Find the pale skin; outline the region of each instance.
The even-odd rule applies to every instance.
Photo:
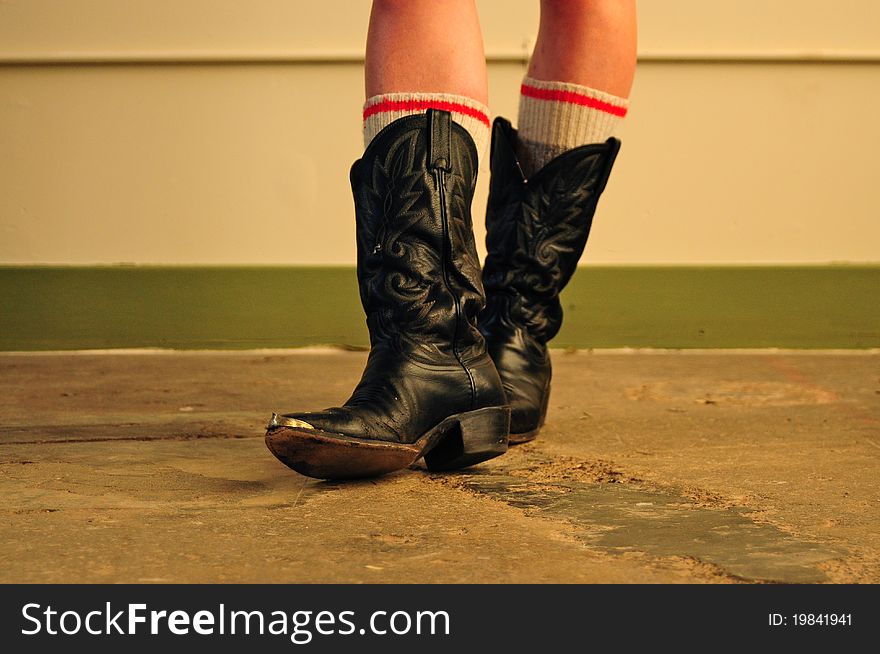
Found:
[[[366,97],[387,93],[406,92],[444,93],[460,95],[488,104],[487,74],[482,36],[474,0],[373,0],[367,43],[365,75]],[[629,97],[635,71],[637,30],[635,0],[541,0],[538,36],[528,70],[528,76],[539,80],[568,82],[596,89],[623,98]]]

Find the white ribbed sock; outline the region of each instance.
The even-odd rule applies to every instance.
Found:
[[[550,161],[564,152],[582,145],[605,142],[611,136],[628,111],[628,100],[592,88],[564,82],[538,80],[525,76],[521,88],[518,124],[518,154],[526,174],[530,175],[544,167]]]
[[[488,143],[490,122],[488,107],[470,98],[451,94],[429,93],[392,93],[374,96],[367,99],[363,111],[364,143],[366,147],[381,130],[394,121],[405,116],[421,113],[432,108],[451,112],[453,120],[466,129],[474,140],[479,158],[483,159]]]

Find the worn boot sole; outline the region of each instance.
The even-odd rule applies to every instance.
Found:
[[[404,444],[349,436],[296,426],[269,427],[265,439],[268,449],[283,463],[297,472],[317,479],[347,479],[377,476],[405,468],[424,456],[427,468],[433,471],[452,470],[467,467],[501,455],[507,451],[511,410],[507,407],[490,407],[449,416],[411,444]]]
[[[540,427],[539,427],[531,431],[518,434],[510,434],[509,439],[509,445],[519,445],[536,439],[540,431]]]

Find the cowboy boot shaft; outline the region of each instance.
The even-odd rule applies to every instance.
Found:
[[[484,315],[492,314],[494,308],[507,310],[512,320],[527,330],[530,337],[544,345],[557,334],[562,323],[563,313],[559,295],[575,271],[586,244],[599,197],[604,189],[619,148],[619,141],[612,139],[603,144],[589,145],[570,150],[557,157],[529,179],[524,178],[515,153],[516,135],[509,122],[499,118],[494,124],[491,160],[492,174],[487,212],[487,255],[483,275],[489,306]]]
[[[410,359],[433,365],[441,362],[464,363],[478,359],[485,351],[485,343],[477,327],[477,318],[485,303],[470,213],[477,172],[477,154],[466,132],[443,116],[433,112],[401,119],[377,136],[362,159],[352,166],[351,179],[357,222],[358,277],[361,297],[373,346],[385,346],[405,352]]]

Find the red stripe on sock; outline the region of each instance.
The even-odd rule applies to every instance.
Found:
[[[570,91],[542,89],[524,84],[521,85],[521,95],[537,99],[569,103],[579,105],[609,113],[616,116],[623,117],[627,114],[627,108],[615,105],[580,93]]]
[[[424,111],[430,108],[457,113],[475,118],[489,127],[490,123],[489,118],[484,112],[460,103],[436,100],[408,100],[398,101],[386,100],[370,106],[364,109],[363,116],[364,122],[371,116],[378,113],[394,111]]]

